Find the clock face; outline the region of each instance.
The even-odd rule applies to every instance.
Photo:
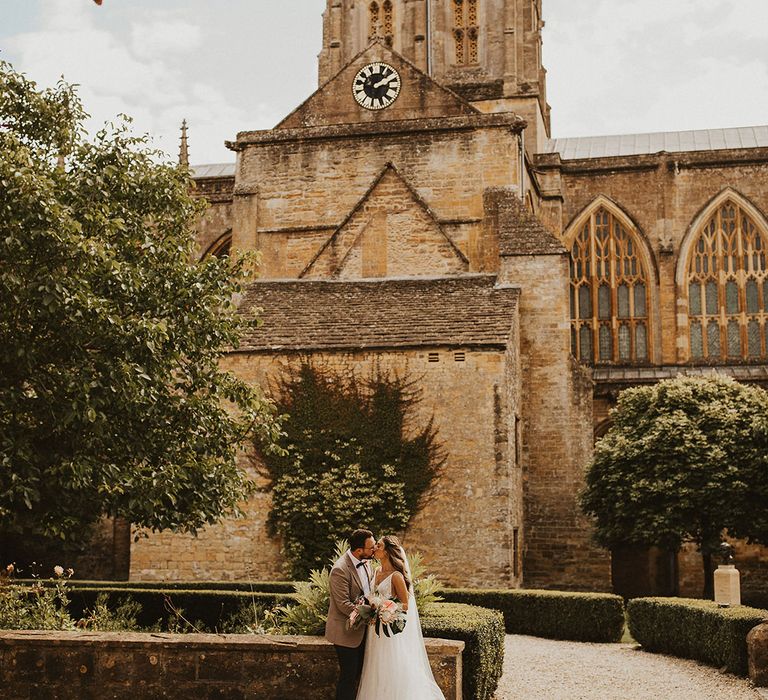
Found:
[[[398,72],[389,64],[377,62],[369,64],[361,69],[355,77],[353,84],[353,94],[357,102],[364,108],[370,110],[377,110],[385,108],[392,104],[399,95],[401,87],[401,81]]]

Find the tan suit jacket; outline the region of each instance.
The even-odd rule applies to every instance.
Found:
[[[367,627],[362,626],[358,629],[348,629],[348,618],[354,609],[356,600],[365,594],[355,567],[347,551],[334,565],[330,574],[330,602],[325,631],[325,639],[336,645],[346,647],[358,647],[362,642]],[[367,565],[363,568],[370,581],[370,574]]]

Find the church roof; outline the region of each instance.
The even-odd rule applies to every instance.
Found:
[[[714,151],[714,150],[768,147],[768,126],[751,127],[631,134],[607,136],[581,137],[549,139],[545,148],[545,153],[559,153],[563,160],[627,156],[669,152]]]
[[[235,163],[221,163],[219,164],[209,164],[195,165],[191,166],[191,176],[195,179],[222,177],[235,177]]]
[[[540,220],[537,216],[529,211],[520,200],[516,192],[505,188],[491,188],[485,192],[485,207],[492,219],[492,226],[498,231],[499,253],[502,257],[521,255],[549,255],[566,253],[566,251],[559,239]]]
[[[316,281],[300,280],[258,281],[249,285],[239,310],[247,317],[258,316],[262,324],[247,332],[241,342],[239,351],[298,351],[377,348],[482,346],[503,347],[509,342],[519,290],[510,286],[497,286],[496,275],[475,274],[460,277],[440,278],[390,278],[347,281]]]

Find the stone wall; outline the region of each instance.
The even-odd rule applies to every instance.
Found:
[[[523,493],[525,509],[523,585],[528,588],[540,587],[579,590],[610,590],[610,561],[606,552],[596,547],[590,540],[590,523],[581,512],[577,500],[584,483],[584,469],[591,455],[592,443],[592,383],[587,371],[575,363],[568,351],[569,336],[567,259],[565,255],[544,256],[511,256],[503,258],[501,279],[521,286],[520,310],[523,460]]]
[[[51,538],[0,532],[0,568],[13,563],[19,576],[26,577],[38,576],[44,579],[53,576],[53,568],[57,565],[74,570],[76,578],[99,580],[127,580],[129,574],[130,544],[130,524],[121,519],[102,518],[90,528],[90,536],[74,542],[65,542]]]
[[[36,698],[54,698],[60,700],[143,700],[204,698],[278,700],[297,698],[304,700],[325,700],[333,695],[338,669],[334,647],[320,637],[263,637],[247,635],[188,635],[116,633],[3,632],[0,636],[0,671],[5,697],[21,700]],[[461,700],[463,641],[426,639],[426,647],[435,678],[448,700]]]
[[[407,372],[418,379],[423,395],[415,425],[422,425],[434,416],[439,438],[448,454],[443,474],[423,509],[415,515],[404,535],[405,548],[423,553],[428,570],[438,575],[447,585],[506,587],[518,584],[513,565],[514,529],[521,533],[520,471],[514,467],[515,443],[514,416],[519,413],[514,388],[520,380],[516,354],[468,347],[440,347],[390,352],[328,353],[314,355],[317,360],[330,366],[365,376],[375,367],[396,372]],[[278,541],[269,537],[265,523],[271,504],[267,493],[257,494],[245,506],[245,519],[231,520],[204,530],[196,537],[167,534],[153,535],[134,544],[131,559],[131,580],[220,580],[243,579],[273,580],[285,577]],[[226,365],[244,379],[263,386],[291,357],[245,353],[230,355]]]

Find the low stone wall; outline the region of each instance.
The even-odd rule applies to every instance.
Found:
[[[753,628],[747,636],[748,656],[749,676],[755,686],[762,687],[768,687],[768,623],[763,623]]]
[[[338,668],[334,648],[322,638],[308,637],[229,635],[173,635],[169,634],[6,631],[0,633],[0,685],[3,697],[18,700],[41,698],[56,700],[116,700],[199,699],[243,700],[250,697],[265,700],[327,700],[333,697]],[[447,700],[461,700],[463,641],[427,639],[426,646],[435,677]]]

